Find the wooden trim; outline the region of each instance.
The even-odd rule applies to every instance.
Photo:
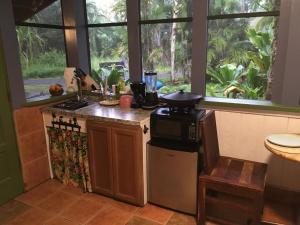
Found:
[[[242,211],[246,213],[250,213],[249,212],[254,214],[256,212],[253,208],[248,206],[249,205],[243,205],[239,203],[233,201],[233,200],[229,202],[230,201],[225,201],[221,199],[218,199],[218,197],[215,198],[215,197],[206,196],[206,202],[212,204],[220,206],[220,207],[229,208],[233,210]]]
[[[247,187],[249,186],[233,183],[228,182],[230,181],[225,181],[219,178],[214,177],[210,176],[203,175],[199,177],[206,182],[206,188],[209,189],[210,189],[224,193],[230,194],[235,193],[237,197],[238,196],[243,197],[250,198],[254,199],[257,194],[262,192],[262,190],[257,189],[254,187]],[[239,192],[236,192],[237,187],[238,188],[240,188]]]
[[[141,38],[139,22],[140,17],[139,2],[141,1],[129,1],[131,0],[125,2],[127,2],[127,17],[128,47],[129,66],[130,76],[129,74],[131,82],[132,81],[139,82],[142,80],[142,57]]]
[[[128,129],[139,129],[142,128],[138,125],[132,125],[122,124],[119,122],[115,122],[101,121],[88,119],[86,123],[88,127],[89,126],[92,127],[103,126],[119,128]]]
[[[207,26],[208,4],[208,0],[193,0],[193,11],[192,34],[192,62],[191,89],[192,93],[196,94],[200,94],[205,97],[205,89],[206,85],[205,83],[207,60]]]

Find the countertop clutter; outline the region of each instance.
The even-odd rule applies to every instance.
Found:
[[[100,106],[98,102],[90,102],[88,106],[72,111],[68,110],[55,108],[51,106],[48,106],[41,109],[42,112],[47,113],[56,113],[62,115],[74,117],[72,116],[76,116],[78,118],[83,118],[87,119],[92,120],[106,121],[117,122],[129,125],[139,125],[146,120],[149,119],[151,111],[139,109],[123,108],[116,106],[109,107],[105,106]]]

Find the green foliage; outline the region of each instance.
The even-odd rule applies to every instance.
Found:
[[[64,73],[64,68],[60,67],[55,67],[48,65],[47,66],[38,64],[33,64],[27,69],[23,70],[23,76],[25,79],[38,78],[54,78],[63,77]]]
[[[207,83],[206,88],[206,96],[217,97],[224,97],[223,93],[224,91],[224,86],[223,88],[220,84],[216,83]]]
[[[23,77],[27,79],[34,78],[46,78],[63,77],[65,65],[66,65],[65,58],[64,54],[61,52],[56,51],[58,50],[53,50],[46,53],[42,54],[37,57],[33,58],[29,63],[26,63],[22,62]]]
[[[110,74],[107,78],[107,83],[109,87],[110,87],[115,84],[118,84],[121,77],[121,74],[117,69],[113,68]]]
[[[239,82],[240,77],[241,79],[242,72],[244,68],[241,65],[237,66],[233,64],[227,64],[219,66],[215,69],[208,67],[207,73],[213,80],[217,82],[223,86],[230,86],[234,85]]]
[[[175,92],[182,90],[184,90],[186,92],[190,92],[191,90],[191,85],[189,84],[180,84],[176,85],[172,84],[171,85],[167,85],[159,89],[159,93],[165,94]]]
[[[222,40],[218,40],[218,42],[208,42],[216,45],[208,51],[208,58],[209,64],[207,71],[208,76],[207,81],[210,82],[206,87],[206,91],[209,96],[224,96],[232,98],[255,99],[264,99],[268,86],[268,78],[270,74],[272,61],[274,32],[273,33],[274,19],[266,18],[260,18],[255,24],[249,25],[244,34],[244,43],[248,46],[244,51],[243,48],[237,48],[243,56],[238,59],[232,56],[236,55],[232,51],[235,47],[235,45],[230,45],[224,42],[226,39],[232,41],[234,31],[228,33],[223,30],[227,35],[225,39],[220,36]],[[216,35],[218,35],[219,30],[217,29],[213,36],[217,39]],[[231,48],[230,52],[222,48]],[[240,59],[244,57],[244,61]]]

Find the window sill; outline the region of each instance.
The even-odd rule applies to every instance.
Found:
[[[295,114],[299,115],[300,111],[300,107],[289,107],[276,104],[272,103],[271,101],[259,100],[252,100],[234,99],[220,98],[210,97],[206,97],[201,101],[200,106],[206,108],[223,109],[231,111],[241,111],[260,112],[264,112],[273,114],[288,113]]]
[[[64,94],[60,96],[53,96],[47,95],[30,99],[28,100],[27,101],[23,106],[26,107],[39,106],[51,103],[53,103],[67,99],[68,99],[75,96],[77,94],[73,93],[67,93],[69,94]]]

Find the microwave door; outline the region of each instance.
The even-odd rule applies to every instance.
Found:
[[[164,119],[159,119],[161,120],[157,120],[155,126],[155,136],[159,138],[164,138],[181,141],[183,136],[182,133],[183,132],[182,125],[181,121],[172,120]]]

